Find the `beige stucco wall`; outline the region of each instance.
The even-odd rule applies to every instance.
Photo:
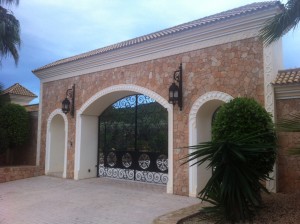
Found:
[[[66,79],[44,83],[42,87],[43,92],[42,95],[41,141],[40,162],[43,168],[45,165],[45,156],[46,140],[47,120],[50,114],[56,109],[61,107],[61,102],[64,98],[66,89],[70,88],[74,83],[76,87],[76,109],[78,109],[91,97],[103,89],[114,85],[123,84],[132,84],[146,88],[155,92],[167,100],[168,100],[168,90],[173,78],[173,72],[178,69],[179,64],[183,62],[183,109],[181,112],[177,106],[174,107],[174,128],[173,132],[174,136],[174,183],[173,188],[175,194],[188,195],[189,184],[188,175],[188,165],[181,166],[179,159],[187,154],[187,149],[180,148],[188,145],[189,135],[188,118],[191,107],[198,98],[209,91],[220,91],[228,94],[234,97],[242,96],[253,97],[263,104],[264,100],[264,76],[263,47],[260,41],[256,37],[243,40],[224,44],[180,54],[148,61],[97,72]],[[76,117],[72,118],[68,113],[68,121],[67,178],[74,178],[75,129]]]

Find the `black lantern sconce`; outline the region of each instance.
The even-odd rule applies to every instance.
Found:
[[[174,81],[170,87],[169,90],[169,103],[171,103],[174,105],[177,103],[180,109],[181,112],[182,110],[183,103],[182,100],[182,64],[180,64],[179,68],[180,69],[175,71],[173,77]],[[175,83],[175,81],[178,82],[178,87]]]
[[[75,92],[75,84],[73,84],[72,88],[67,90],[66,93],[66,97],[62,102],[62,109],[63,113],[68,114],[66,113],[70,112],[71,116],[74,117],[74,112],[75,104],[74,106]],[[71,100],[71,102],[70,102],[68,98],[72,99]]]

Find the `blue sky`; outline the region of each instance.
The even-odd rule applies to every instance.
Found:
[[[202,0],[99,0],[20,0],[19,7],[9,6],[19,20],[21,25],[21,35],[22,43],[20,51],[20,60],[18,66],[16,67],[12,58],[7,58],[3,60],[0,70],[0,80],[6,88],[18,82],[39,96],[39,79],[30,71],[57,60],[116,43],[132,38],[177,25],[247,4],[261,1],[259,0],[239,0],[213,1],[209,2]],[[284,68],[293,68],[300,67],[300,61],[298,56],[300,51],[300,27],[294,31],[290,31],[283,39]],[[32,103],[37,103],[39,99],[35,99]]]

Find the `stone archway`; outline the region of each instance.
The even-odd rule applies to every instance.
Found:
[[[230,101],[233,97],[225,93],[217,91],[213,91],[204,94],[196,100],[191,109],[189,116],[189,145],[195,145],[200,142],[207,141],[211,140],[211,127],[212,117],[217,108],[223,104]],[[204,164],[200,166],[190,166],[194,163],[190,161],[189,176],[189,196],[196,197],[198,193],[203,189],[211,175],[211,171],[206,169],[206,165]],[[190,153],[192,152],[190,149]]]
[[[126,84],[122,84],[109,87],[100,91],[93,96],[85,103],[82,106],[76,113],[76,129],[75,162],[74,179],[80,179],[96,177],[97,173],[96,167],[97,163],[97,158],[94,156],[97,154],[98,144],[98,116],[111,104],[121,98],[134,94],[142,94],[150,97],[160,104],[162,106],[167,109],[168,113],[168,174],[167,193],[173,193],[173,105],[169,104],[167,100],[162,97],[158,94],[148,89],[136,85]]]
[[[60,177],[66,178],[67,168],[67,151],[68,121],[66,115],[62,113],[61,109],[57,109],[51,113],[48,119],[47,124],[46,152],[45,169],[45,175],[52,175]]]

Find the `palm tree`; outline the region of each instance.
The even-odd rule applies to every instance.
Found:
[[[18,50],[19,47],[21,42],[20,37],[20,28],[19,21],[16,19],[11,11],[3,7],[4,4],[8,5],[12,5],[13,4],[17,5],[19,4],[19,0],[0,0],[0,65],[3,58],[9,56],[9,55],[13,56],[14,60],[16,64],[17,65],[19,57]]]
[[[266,22],[265,26],[260,30],[260,35],[265,45],[269,45],[274,42],[280,38],[289,31],[296,28],[298,23],[300,20],[300,0],[288,0],[288,1],[284,6],[281,13],[275,16]]]

